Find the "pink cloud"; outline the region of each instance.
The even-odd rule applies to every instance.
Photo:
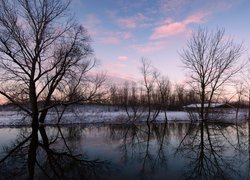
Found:
[[[178,34],[185,31],[186,27],[186,25],[184,23],[180,22],[173,22],[175,23],[167,24],[168,25],[163,25],[154,29],[154,32],[152,36],[151,35],[151,39],[158,39],[174,35]]]
[[[188,17],[183,21],[185,24],[194,23],[201,23],[205,22],[205,18],[211,13],[207,12],[203,12],[199,11],[201,12],[197,12]]]
[[[132,48],[133,48],[139,52],[142,53],[149,53],[156,52],[166,47],[167,45],[168,44],[164,41],[151,41],[146,44],[137,45],[133,45]]]
[[[134,35],[130,32],[124,31],[115,31],[107,29],[102,26],[102,21],[96,15],[92,14],[89,14],[85,17],[83,25],[88,31],[91,37],[94,38],[94,41],[103,43],[104,44],[108,44],[115,45],[120,43],[121,41],[130,39]]]
[[[166,18],[163,22],[163,23],[167,23],[168,24],[173,22],[173,19],[171,18]]]
[[[188,25],[192,23],[196,23],[197,24],[202,23],[206,20],[203,20],[210,14],[207,12],[196,12],[182,21],[177,22],[173,22],[172,19],[166,19],[165,24],[157,27],[155,28],[153,33],[150,38],[152,40],[164,38],[171,36],[172,36],[188,31]]]
[[[126,28],[129,29],[134,29],[139,27],[142,28],[147,27],[151,24],[146,23],[147,20],[149,20],[147,17],[140,13],[139,13],[135,15],[130,17],[122,17],[116,18],[114,14],[112,15],[116,22],[118,22],[119,26],[126,29]]]
[[[118,60],[123,61],[127,61],[128,59],[128,57],[126,56],[118,56]]]

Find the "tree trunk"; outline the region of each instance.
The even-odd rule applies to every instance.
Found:
[[[200,112],[201,120],[204,121],[205,120],[204,115],[205,110],[204,112],[205,109],[204,105],[205,103],[205,85],[202,84],[201,100],[201,107]]]
[[[249,99],[248,110],[248,120],[250,120],[250,88],[249,90],[249,94],[248,95]]]
[[[36,160],[36,152],[38,145],[38,128],[32,128],[32,134],[31,141],[28,152],[28,167],[29,175],[29,179],[34,179],[35,166]]]
[[[30,82],[29,93],[30,100],[32,113],[32,128],[34,129],[38,129],[39,124],[38,119],[39,114],[38,109],[37,99],[36,95],[36,91],[35,82],[31,80]]]

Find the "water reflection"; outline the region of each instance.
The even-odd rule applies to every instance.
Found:
[[[169,128],[169,124],[165,123],[166,124],[156,124],[138,125],[132,124],[125,127],[114,125],[109,127],[110,129],[110,139],[119,139],[123,142],[117,147],[121,155],[121,162],[125,165],[129,164],[132,160],[137,161],[138,175],[142,177],[150,175],[153,175],[158,168],[167,168],[167,163],[168,157],[167,152],[168,138],[170,137],[168,133],[167,128]]]
[[[129,125],[128,127],[124,128],[113,126],[110,127],[111,135],[110,139],[122,139],[122,143],[119,147],[124,163],[127,163],[128,159],[138,160],[139,170],[140,177],[162,178],[166,177],[170,178],[191,179],[237,179],[239,178],[248,179],[249,161],[246,165],[246,157],[250,157],[249,144],[249,124],[229,124],[215,123],[199,122],[201,123],[181,124],[154,124],[141,126]],[[179,164],[174,161],[180,161]],[[170,166],[178,166],[176,167],[169,167]]]
[[[235,166],[234,157],[230,155],[233,153],[227,150],[231,149],[225,141],[232,142],[224,135],[230,132],[224,132],[228,130],[225,125],[217,124],[209,124],[204,122],[198,123],[200,124],[190,126],[188,131],[177,149],[176,153],[181,155],[189,159],[188,167],[185,171],[184,175],[185,179],[228,179],[240,176]],[[233,144],[231,148],[235,148]]]
[[[70,178],[79,179],[155,179],[241,179],[249,179],[250,161],[250,138],[249,123],[233,124],[225,124],[201,122],[199,123],[180,123],[146,124],[106,125],[93,125],[62,127],[41,127],[36,131],[26,128],[17,129],[19,132],[16,140],[11,142],[8,146],[4,146],[1,156],[0,167],[0,175],[5,179],[33,177],[37,179],[66,179]]]
[[[72,140],[73,137],[79,136],[79,131],[75,128],[68,128],[68,137],[65,138],[60,127],[53,128],[53,132],[49,132],[53,135],[48,136],[45,129],[43,126],[36,130],[32,129],[30,133],[29,129],[22,129],[15,142],[9,146],[3,148],[4,157],[0,160],[0,175],[5,179],[33,179],[35,176],[35,179],[76,179],[95,179],[109,171],[109,161],[93,160],[87,159],[85,155],[76,147],[70,146],[68,142]]]

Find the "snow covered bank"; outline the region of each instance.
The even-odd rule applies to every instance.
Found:
[[[125,123],[129,122],[128,119],[126,112],[122,111],[113,112],[115,111],[111,112],[95,112],[75,113],[69,112],[65,113],[63,117],[60,122],[60,124],[69,124],[90,123]],[[5,112],[0,112],[0,126],[10,126],[29,125],[31,121],[29,117],[26,117],[22,114],[15,111],[3,111]],[[168,120],[182,121],[186,121],[190,118],[189,117],[188,113],[184,112],[169,112],[167,113],[168,117]],[[57,122],[57,114],[52,112],[50,112],[47,117],[45,123],[46,124],[56,124]],[[156,122],[163,122],[164,120],[164,114],[160,113],[156,120]],[[146,114],[144,114],[136,121],[138,122],[142,122],[146,120]]]
[[[75,112],[66,112],[60,122],[60,124],[66,125],[67,124],[91,123],[128,123],[130,122],[126,113],[126,112],[116,108],[111,109],[107,108],[102,109],[100,108],[93,108],[85,109],[75,109]],[[17,126],[30,125],[31,119],[27,117],[21,113],[16,111],[0,111],[0,126]],[[168,111],[167,114],[168,121],[176,121],[180,122],[185,121],[190,121],[190,114],[186,112],[182,111]],[[215,119],[225,120],[227,122],[235,122],[235,114],[232,110],[232,112],[228,112],[223,114],[216,114]],[[57,112],[49,112],[45,122],[45,124],[50,125],[57,123]],[[238,120],[245,120],[248,114],[244,111],[241,111],[238,116]],[[156,122],[164,122],[165,118],[164,113],[160,113],[155,121]],[[141,117],[136,120],[136,122],[145,122],[146,120],[147,113],[143,113]],[[197,113],[193,113],[192,116],[197,118],[198,117]]]

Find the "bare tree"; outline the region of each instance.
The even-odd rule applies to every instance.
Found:
[[[237,84],[236,89],[238,85],[239,85],[243,86],[239,88],[235,90],[237,91],[236,94],[239,94],[239,90],[242,90],[241,95],[242,95],[242,99],[244,99],[247,103],[248,101],[248,121],[250,118],[250,71],[249,64],[250,60],[249,58],[247,62],[248,64],[244,70],[243,70],[239,79],[238,78],[236,82],[236,86]]]
[[[151,122],[156,120],[160,112],[164,112],[165,120],[167,120],[167,109],[169,104],[171,93],[171,84],[168,78],[162,75],[161,74],[157,69],[152,66],[151,62],[147,60],[143,57],[141,61],[142,64],[141,71],[143,78],[143,85],[145,92],[146,101],[144,102],[142,98],[141,100],[142,104],[145,104],[148,110],[147,123],[150,119]]]
[[[86,101],[94,97],[98,89],[103,82],[103,78],[86,76],[87,74],[95,65],[95,61],[92,55],[92,50],[89,44],[89,37],[85,29],[77,23],[68,10],[70,3],[69,1],[53,0],[36,0],[32,1],[26,0],[16,0],[10,1],[0,0],[0,66],[1,70],[0,79],[1,84],[0,93],[12,103],[16,105],[32,118],[32,126],[37,128],[40,120],[42,124],[46,117],[48,110],[58,105],[64,104],[67,105],[77,102]]]
[[[200,96],[201,107],[200,110],[200,116],[203,121],[207,116],[207,110],[205,113],[205,109],[204,105],[207,100],[208,106],[206,109],[208,110],[215,95],[216,91],[230,79],[234,75],[242,68],[242,65],[239,65],[239,59],[242,53],[242,45],[235,44],[233,40],[225,37],[225,32],[223,29],[219,29],[215,32],[209,32],[205,29],[200,28],[197,32],[193,32],[191,39],[187,42],[187,48],[182,51],[181,55],[182,61],[184,65],[190,72],[191,84]]]
[[[154,73],[154,77],[157,85],[157,93],[158,93],[160,97],[159,98],[160,110],[164,112],[165,119],[166,121],[168,120],[167,115],[167,110],[169,103],[171,92],[171,85],[170,80],[166,77],[161,75],[159,72],[155,71]]]
[[[176,95],[178,99],[178,104],[179,106],[183,106],[185,102],[184,97],[185,99],[185,90],[184,85],[180,84],[176,84],[175,87]]]
[[[246,90],[242,82],[235,82],[235,86],[236,94],[235,92],[236,98],[237,98],[235,103],[236,113],[235,117],[237,120],[239,112],[239,111],[242,106],[244,96],[246,93],[247,95]]]
[[[110,103],[113,105],[118,105],[118,89],[116,85],[115,84],[111,85],[111,86],[109,90],[110,92],[110,97],[109,100],[110,98]]]
[[[141,117],[144,107],[142,105],[139,95],[138,90],[138,86],[137,88],[136,83],[132,82],[134,83],[131,83],[129,93],[130,93],[129,96],[128,103],[129,111],[128,110],[127,112],[128,108],[126,110],[128,115],[130,110],[132,114],[129,117],[130,120],[134,121]]]
[[[147,121],[148,123],[151,115],[152,106],[151,102],[152,96],[154,85],[155,80],[153,76],[153,72],[152,66],[150,62],[144,58],[142,58],[141,61],[142,64],[141,71],[143,78],[143,86],[145,87],[146,91],[147,102],[148,112]]]

